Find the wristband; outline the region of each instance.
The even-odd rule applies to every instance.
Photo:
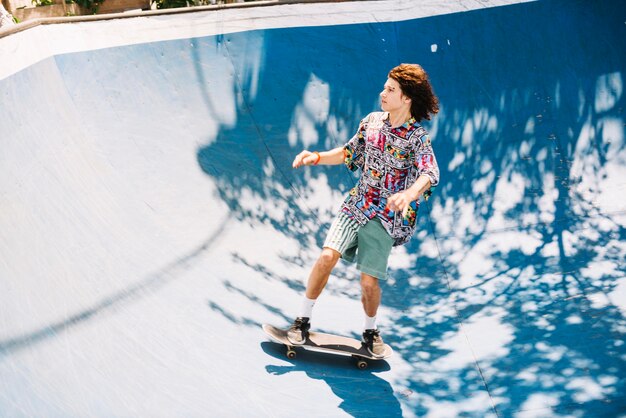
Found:
[[[315,154],[317,157],[316,161],[311,164],[313,165],[317,165],[321,159],[321,156],[319,152],[315,151],[312,153]]]

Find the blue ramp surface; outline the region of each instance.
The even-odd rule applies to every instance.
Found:
[[[322,5],[331,17],[314,25],[233,31],[216,34],[164,39],[53,54],[0,78],[0,417],[159,416],[549,417],[626,417],[626,140],[625,135],[626,7],[622,2],[547,0],[413,18],[332,24],[345,10],[375,7],[376,2]],[[339,146],[352,136],[361,117],[379,108],[378,96],[390,68],[402,62],[418,62],[428,71],[441,103],[441,113],[428,122],[443,181],[419,213],[419,230],[411,243],[393,251],[378,321],[384,338],[395,350],[393,357],[361,372],[346,358],[304,352],[291,361],[261,331],[262,322],[286,327],[296,314],[307,278],[336,210],[357,179],[344,166],[291,169],[292,158],[303,149],[321,150]],[[313,327],[322,331],[358,337],[362,323],[358,270],[340,262],[316,306]],[[112,39],[122,35],[106,22],[74,24],[99,26]],[[169,20],[167,16],[155,16],[136,22],[138,29]],[[192,31],[205,15],[179,15]],[[262,8],[271,16],[288,8]],[[69,25],[45,28],[57,34]]]

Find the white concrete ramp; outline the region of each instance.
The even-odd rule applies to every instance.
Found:
[[[455,6],[401,0],[270,6],[39,26],[0,38],[0,417],[274,417],[311,416],[545,417],[622,416],[626,408],[626,270],[626,241],[624,100],[626,8],[607,1],[455,2]],[[396,352],[391,359],[360,372],[348,359],[304,352],[294,361],[263,335],[260,324],[288,325],[296,312],[307,276],[335,211],[355,179],[344,167],[291,169],[292,157],[303,148],[320,150],[340,145],[352,135],[361,117],[377,108],[377,95],[390,68],[401,62],[420,62],[429,72],[443,109],[429,124],[442,173],[442,183],[420,214],[420,231],[408,246],[394,250],[380,314],[383,336]],[[341,263],[316,307],[314,327],[329,332],[358,336],[362,320],[356,269]]]

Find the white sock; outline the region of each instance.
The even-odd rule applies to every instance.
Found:
[[[372,317],[370,317],[366,314],[365,313],[364,330],[372,329],[376,329],[376,321],[377,317],[376,316]]]
[[[310,299],[305,296],[303,298],[299,316],[300,317],[312,318],[312,311],[314,306],[316,302],[316,299]]]

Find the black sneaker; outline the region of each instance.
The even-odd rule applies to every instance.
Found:
[[[310,327],[309,318],[305,317],[298,317],[287,331],[287,337],[289,341],[296,345],[300,345],[304,344],[308,337]]]
[[[375,357],[383,357],[385,350],[385,346],[382,338],[378,329],[368,329],[363,332],[362,339],[362,345],[367,348],[371,355]]]

